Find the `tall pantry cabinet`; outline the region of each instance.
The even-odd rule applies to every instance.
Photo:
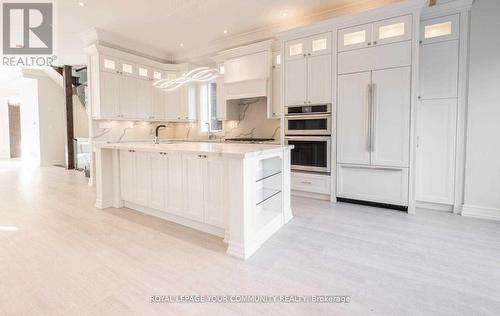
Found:
[[[465,31],[468,16],[467,12],[443,12],[426,17],[421,21],[420,40],[419,90],[416,111],[417,118],[416,171],[415,196],[418,204],[423,207],[451,210],[457,205],[462,205],[460,183],[462,183],[460,167],[463,163],[463,141],[460,134],[465,128],[465,106],[460,91],[465,90],[462,86],[460,78],[463,74],[467,51],[460,34]]]
[[[411,94],[412,62],[412,14],[358,26],[338,30],[337,105],[337,196],[339,200],[352,200],[390,205],[403,209],[408,208],[409,190]]]

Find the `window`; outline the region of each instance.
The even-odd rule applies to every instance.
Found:
[[[215,81],[211,82],[200,84],[200,131],[205,133],[209,131],[209,125],[211,132],[215,132],[222,131],[222,121],[217,119],[217,85]]]

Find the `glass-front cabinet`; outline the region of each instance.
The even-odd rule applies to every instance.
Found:
[[[421,26],[420,39],[422,44],[427,44],[451,40],[455,40],[459,38],[459,24],[460,18],[458,14],[454,14],[456,15],[451,15],[422,21]]]
[[[409,15],[402,16],[378,21],[374,23],[370,23],[339,30],[338,45],[338,50],[339,52],[387,44],[403,41],[410,40],[412,36],[412,16]]]

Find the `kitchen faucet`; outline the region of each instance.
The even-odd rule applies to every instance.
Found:
[[[165,125],[158,125],[156,128],[155,132],[155,136],[153,142],[155,144],[159,144],[159,130],[160,128],[164,128],[167,126]]]
[[[213,133],[211,129],[211,126],[209,122],[206,122],[208,123],[204,123],[206,124],[208,129],[206,130],[208,130],[207,134],[208,136],[208,140],[210,140],[215,139],[215,135]]]

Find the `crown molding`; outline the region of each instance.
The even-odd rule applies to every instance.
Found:
[[[111,48],[137,56],[149,59],[161,63],[173,63],[173,58],[171,54],[165,51],[152,46],[141,43],[118,35],[99,28],[94,27],[80,34],[80,37],[86,47],[93,45],[105,46]]]
[[[422,19],[428,19],[438,17],[442,15],[457,13],[464,11],[468,11],[471,10],[474,0],[456,0],[442,4],[438,4],[434,6],[430,7],[426,6],[422,9],[422,13],[421,15]]]
[[[173,60],[176,62],[206,62],[212,60],[213,55],[221,51],[266,40],[276,39],[277,34],[301,27],[305,27],[318,22],[349,14],[353,14],[382,7],[396,3],[401,2],[401,0],[367,0],[344,6],[300,17],[290,22],[273,24],[251,30],[247,32],[235,34],[213,42],[203,47],[192,49],[182,54],[175,54]],[[278,42],[275,43],[272,49],[279,50]],[[413,1],[421,2],[426,0],[406,0],[402,2]]]

